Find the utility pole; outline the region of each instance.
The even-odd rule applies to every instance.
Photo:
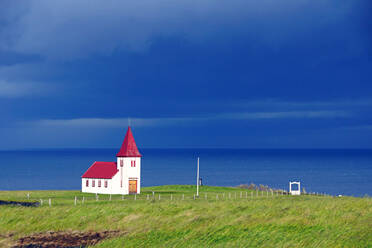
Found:
[[[195,196],[199,197],[199,156],[197,159],[197,195]]]

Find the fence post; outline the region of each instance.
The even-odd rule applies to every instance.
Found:
[[[216,196],[216,200],[220,199],[219,198],[217,193]]]
[[[29,201],[30,196],[29,192],[28,194],[27,192],[27,198]]]
[[[41,198],[40,201],[41,207],[43,204],[43,200]]]
[[[240,192],[240,198],[242,198],[242,192]]]
[[[195,195],[194,193],[193,198],[195,201]]]
[[[160,192],[158,196],[159,202],[161,198],[161,196]]]
[[[225,193],[223,193],[223,199],[225,199]]]
[[[273,190],[271,188],[271,196],[273,196]]]
[[[145,199],[149,200],[149,194],[147,194],[147,198]]]
[[[182,200],[184,200],[184,193],[182,196]]]
[[[82,199],[82,204],[84,204],[85,199],[84,195]]]
[[[109,200],[111,201],[112,199],[112,195],[110,194]]]
[[[253,199],[253,191],[251,191],[251,199]]]
[[[96,192],[96,201],[98,201],[98,194]]]
[[[49,207],[51,207],[51,198],[49,198]]]
[[[267,192],[266,190],[267,194],[267,198],[269,195],[268,190]]]
[[[229,200],[231,197],[231,193],[229,191]]]
[[[124,200],[124,195],[122,195],[122,200]]]
[[[75,207],[77,204],[77,197],[75,196],[74,203]]]
[[[134,195],[134,200],[136,200],[136,196],[137,194]]]

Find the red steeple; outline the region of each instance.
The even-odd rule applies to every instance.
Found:
[[[128,126],[128,129],[121,147],[119,151],[116,156],[119,157],[140,157],[142,156],[139,152],[134,139],[130,126]]]

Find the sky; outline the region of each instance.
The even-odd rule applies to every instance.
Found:
[[[289,148],[372,149],[372,4],[370,0],[223,0],[219,1],[205,0],[144,0],[140,1],[110,0],[51,1],[47,0],[13,1],[0,1],[0,150],[59,148],[119,148],[130,122],[138,147],[143,148],[230,148],[285,149]]]

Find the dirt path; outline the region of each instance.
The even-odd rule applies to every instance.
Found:
[[[13,248],[61,248],[84,247],[90,245],[94,245],[104,239],[112,237],[119,236],[120,232],[118,231],[104,231],[102,232],[52,232],[40,233],[20,238],[16,244]]]

